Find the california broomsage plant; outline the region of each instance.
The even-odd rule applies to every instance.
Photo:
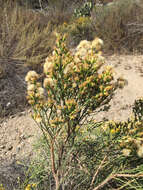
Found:
[[[25,79],[28,85],[27,88],[27,97],[29,104],[33,107],[33,112],[32,116],[42,131],[50,151],[50,163],[51,169],[55,182],[56,190],[57,190],[61,187],[63,178],[68,174],[68,165],[71,160],[66,161],[67,153],[72,150],[78,129],[80,129],[86,121],[88,116],[95,110],[101,106],[103,106],[109,102],[117,86],[113,79],[113,70],[109,67],[102,69],[101,68],[105,62],[101,50],[103,44],[102,40],[97,38],[91,42],[85,40],[80,42],[74,55],[68,50],[65,44],[66,37],[57,34],[57,39],[56,46],[51,56],[47,57],[45,62],[43,71],[45,76],[43,83],[39,83],[40,75],[33,71],[29,71]]]
[[[132,111],[133,111],[133,115],[130,117],[129,117],[127,121],[121,121],[117,122],[115,121],[111,121],[105,122],[105,123],[102,127],[105,132],[110,134],[110,138],[115,139],[118,144],[119,149],[121,149],[124,156],[127,157],[131,156],[132,157],[136,157],[143,158],[143,98],[138,98],[140,99],[135,100]]]

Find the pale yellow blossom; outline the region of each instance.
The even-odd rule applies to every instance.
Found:
[[[53,49],[52,55],[55,56],[56,55],[56,51],[54,50]]]
[[[69,64],[65,67],[64,72],[65,75],[71,71],[74,67],[75,66],[71,63],[72,64]]]
[[[73,88],[76,88],[77,84],[75,83],[72,84]]]
[[[49,78],[45,78],[43,84],[43,85],[45,89],[48,85],[53,86],[54,86],[54,80],[52,78],[48,77]]]
[[[130,155],[131,151],[130,149],[126,149],[126,148],[122,150],[123,155],[127,157],[128,156]]]
[[[139,157],[143,157],[143,145],[139,146],[137,153]]]
[[[105,63],[103,62],[105,62],[105,58],[99,54],[97,56],[97,62]]]
[[[26,190],[30,190],[36,187],[36,184],[28,184],[25,189]]]
[[[98,38],[95,38],[92,42],[92,48],[98,51],[100,51],[102,49],[103,45],[104,44],[102,40]]]
[[[28,84],[27,89],[27,91],[34,91],[35,87],[35,85],[33,84]]]
[[[25,189],[26,190],[31,190],[31,184],[28,184]]]
[[[138,148],[141,146],[141,141],[140,140],[136,140],[135,138],[134,142]]]
[[[46,56],[45,63],[47,62],[50,62],[51,60],[49,56],[47,58]]]
[[[41,87],[40,86],[37,90],[37,91],[39,95],[39,96],[43,96],[44,94],[44,89]]]
[[[76,59],[79,57],[84,58],[87,54],[87,50],[83,48],[82,48],[78,51],[77,51],[75,55]],[[77,59],[77,61],[78,61],[78,60]]]
[[[26,82],[32,82],[38,79],[39,77],[39,75],[34,71],[29,71],[26,76],[25,79]]]
[[[37,123],[39,123],[43,120],[42,119],[39,115],[39,117],[36,117],[35,119]]]
[[[52,62],[48,61],[46,61],[43,67],[43,70],[46,75],[49,71],[50,73],[54,65]]]
[[[82,49],[86,49],[87,50],[91,48],[91,42],[90,42],[86,40],[82,40],[79,44],[76,49],[78,51]]]

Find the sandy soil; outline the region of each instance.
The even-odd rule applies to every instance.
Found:
[[[115,73],[115,78],[121,77],[125,79],[126,83],[125,87],[123,89],[119,89],[115,92],[115,96],[114,97],[111,101],[110,103],[111,107],[110,108],[107,112],[103,112],[96,115],[97,120],[100,120],[104,118],[106,119],[117,120],[126,120],[132,113],[132,106],[135,100],[135,99],[139,98],[143,96],[143,57],[142,55],[138,56],[133,56],[129,55],[123,56],[124,55],[118,56],[115,55],[107,58],[107,65],[111,65],[114,69]]]
[[[23,160],[25,158],[30,157],[34,154],[32,148],[32,144],[40,133],[39,129],[37,127],[34,122],[30,117],[29,111],[28,110],[19,114],[18,114],[12,118],[7,119],[0,123],[0,163],[1,161],[0,170],[0,184],[6,180],[11,177],[11,171],[16,172],[18,171],[10,169],[10,163],[15,162],[19,160]],[[115,77],[119,77],[122,76],[126,81],[126,86],[122,89],[117,90],[113,98],[110,103],[111,107],[108,111],[99,113],[95,117],[95,119],[100,120],[104,119],[125,120],[131,115],[132,106],[135,100],[143,95],[143,55],[121,55],[119,56],[115,55],[107,58],[107,65],[113,66],[115,73]],[[7,188],[12,190],[12,186],[7,186]],[[11,178],[11,185],[15,179]],[[11,166],[12,168],[16,166]]]

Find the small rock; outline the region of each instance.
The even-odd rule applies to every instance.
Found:
[[[6,146],[5,145],[1,145],[0,148],[1,150],[6,148]]]
[[[12,147],[14,146],[10,145],[7,150],[10,151],[14,148]]]
[[[18,153],[20,151],[21,147],[19,145],[16,149],[16,153]]]
[[[127,70],[131,70],[132,68],[132,67],[128,65],[129,66],[125,66],[124,69]]]

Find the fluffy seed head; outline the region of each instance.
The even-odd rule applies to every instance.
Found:
[[[90,42],[86,40],[82,40],[79,44],[76,49],[77,49],[78,52],[81,48],[87,49],[87,50],[91,48],[91,42]]]
[[[78,49],[80,50],[76,52],[75,57],[82,57],[82,58],[86,56],[87,52],[87,50],[83,48],[80,48],[82,49]]]
[[[95,38],[92,42],[92,48],[98,50],[96,51],[100,51],[102,48],[104,44],[102,40],[98,38]]]
[[[37,90],[38,94],[41,96],[45,95],[44,94],[44,89],[41,87],[40,86]]]
[[[65,75],[70,72],[74,67],[75,69],[75,67],[74,63],[71,63],[69,64],[65,67],[64,72]]]
[[[143,157],[143,145],[141,145],[138,149],[137,153],[139,157]]]
[[[27,91],[34,91],[35,87],[34,84],[28,84],[27,89]]]
[[[43,84],[43,85],[45,89],[48,85],[53,86],[54,86],[54,82],[53,79],[48,77],[49,78],[45,78]]]
[[[25,79],[26,82],[31,82],[29,83],[36,81],[39,77],[39,75],[34,71],[29,71],[26,76]]]
[[[51,71],[51,70],[53,67],[53,63],[49,61],[46,61],[43,67],[43,70],[45,74],[46,74]]]
[[[130,149],[126,149],[126,148],[122,150],[124,156],[126,156],[126,157],[130,155],[131,151]]]

